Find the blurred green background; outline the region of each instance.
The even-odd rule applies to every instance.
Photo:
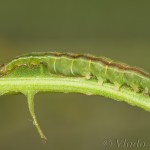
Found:
[[[150,54],[150,2],[147,0],[140,1],[140,0],[121,1],[113,0],[93,0],[89,1],[83,0],[64,0],[60,1],[48,0],[38,1],[32,0],[28,1],[10,0],[5,1],[1,0],[0,3],[0,62],[3,63],[18,55],[29,52],[38,51],[57,51],[62,52],[91,53],[100,56],[105,56],[117,60],[122,61],[134,66],[139,66],[150,72],[149,58]],[[140,140],[145,142],[146,146],[150,145],[150,113],[136,107],[133,107],[123,102],[122,103],[98,96],[89,96],[77,94],[38,94],[35,98],[37,117],[48,139],[47,144],[43,145],[40,140],[35,128],[32,123],[28,110],[25,96],[21,95],[9,96],[0,96],[0,150],[20,150],[34,149],[39,150],[43,149],[62,150],[84,150],[117,149],[116,140],[127,139],[128,142]],[[105,139],[108,139],[108,144],[105,145]],[[109,145],[111,139],[113,145]],[[123,148],[128,150],[128,147]]]

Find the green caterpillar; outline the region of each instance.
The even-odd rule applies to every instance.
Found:
[[[115,62],[113,60],[103,57],[98,57],[90,55],[85,55],[66,53],[55,53],[52,52],[48,53],[33,53],[22,56],[15,59],[4,66],[0,69],[0,75],[3,76],[7,75],[12,71],[17,68],[24,66],[31,68],[38,66],[42,64],[45,68],[46,65],[50,74],[78,77],[80,76],[89,79],[93,77],[96,78],[101,85],[105,82],[110,82],[114,84],[117,90],[118,89],[123,85],[127,85],[130,87],[136,92],[142,91],[146,94],[150,94],[150,74],[140,69],[134,67],[130,67],[129,65],[121,63]],[[37,76],[44,74],[44,72],[40,72]]]
[[[67,53],[50,52],[46,53],[39,52],[37,53],[32,53],[18,57],[0,67],[0,79],[25,78],[31,77],[36,78],[60,77],[75,78],[84,78],[90,81],[90,80],[94,81],[96,80],[99,87],[103,86],[103,84],[108,83],[114,86],[114,90],[119,91],[127,87],[133,92],[144,96],[149,100],[150,90],[150,74],[147,72],[135,67],[132,67],[126,64],[114,61],[110,59],[103,57],[98,57],[91,55],[86,55]],[[38,90],[30,89],[30,85],[28,85],[28,91],[19,90],[19,89],[12,91],[2,91],[0,94],[7,93],[18,93],[18,90],[28,96],[28,103],[30,112],[33,118],[35,124],[42,138],[46,140],[46,138],[43,133],[38,124],[34,112],[34,104],[33,99],[34,95],[38,92]]]

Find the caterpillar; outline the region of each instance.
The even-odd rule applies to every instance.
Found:
[[[149,99],[150,91],[150,74],[142,69],[136,67],[132,67],[124,63],[118,62],[105,57],[99,57],[89,54],[77,54],[69,53],[47,52],[46,53],[40,52],[32,52],[34,53],[27,54],[17,57],[11,61],[5,64],[0,66],[0,79],[18,78],[22,78],[26,77],[27,78],[31,77],[36,78],[61,77],[63,80],[63,77],[72,78],[83,78],[88,81],[92,80],[93,81],[97,81],[97,85],[102,88],[105,83],[108,83],[114,86],[114,91],[118,92],[123,89],[127,87],[133,93],[137,93],[146,97]],[[42,139],[47,140],[43,133],[36,119],[34,111],[34,107],[33,98],[37,91],[32,89],[30,91],[30,85],[28,85],[28,91],[19,91],[26,95],[27,95],[29,108],[31,114],[34,122]],[[1,94],[8,92],[5,88],[6,91],[2,91]],[[18,92],[19,90],[14,91],[13,92]],[[0,82],[1,84],[1,79]]]
[[[131,87],[135,92],[143,91],[144,93],[149,94],[150,92],[150,75],[149,73],[135,67],[132,67],[126,64],[122,63],[114,62],[113,60],[103,57],[98,57],[90,55],[73,54],[69,53],[58,53],[51,52],[47,53],[33,53],[21,56],[15,59],[1,68],[0,71],[0,75],[3,76],[7,74],[15,69],[19,67],[26,66],[30,68],[41,64],[46,65],[48,70],[50,74],[69,76],[77,77],[81,76],[86,78],[89,79],[93,77],[95,77],[101,85],[105,82],[109,82],[113,83],[116,87],[118,90],[122,85],[127,85]],[[42,75],[42,71],[40,74]]]

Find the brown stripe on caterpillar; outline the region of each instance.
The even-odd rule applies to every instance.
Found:
[[[51,52],[49,53],[42,53],[42,55],[41,54],[40,52],[39,55],[39,56],[43,56],[47,55],[52,56],[58,57],[62,57],[64,56],[69,58],[69,57],[74,59],[83,58],[88,60],[100,62],[104,64],[105,65],[106,65],[119,68],[119,69],[129,71],[135,71],[135,72],[140,74],[146,77],[150,77],[150,74],[145,72],[142,70],[138,68],[129,66],[124,66],[126,65],[114,62],[111,62],[111,63],[105,59],[104,59],[101,57],[90,56],[88,55],[79,54],[63,53],[59,53]],[[34,55],[38,56],[38,53],[32,53],[33,55],[34,57]],[[27,56],[26,54],[25,56]],[[23,55],[22,57],[24,57]]]

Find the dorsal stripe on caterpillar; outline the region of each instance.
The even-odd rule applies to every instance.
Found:
[[[91,56],[89,55],[78,54],[64,53],[51,52],[47,53],[49,52],[45,53],[40,52],[38,53],[32,53],[15,58],[17,59],[22,57],[31,56],[49,56],[62,57],[66,57],[74,59],[83,58],[87,60],[96,61],[104,64],[105,65],[106,65],[119,68],[120,69],[125,70],[134,71],[141,74],[142,75],[144,75],[146,77],[150,77],[150,74],[146,72],[141,69],[134,67],[132,67],[126,64],[127,65],[125,65],[121,63],[117,63],[113,61],[111,62],[107,61],[101,57],[92,56],[91,54]]]

